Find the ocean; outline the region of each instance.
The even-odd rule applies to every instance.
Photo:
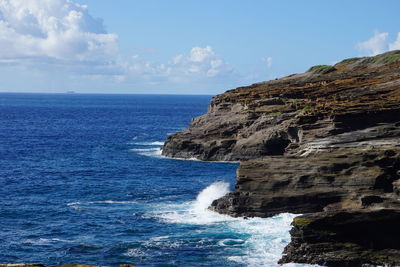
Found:
[[[206,210],[213,200],[226,194],[234,186],[237,163],[218,163],[162,158],[160,149],[167,136],[188,126],[192,118],[206,113],[211,96],[133,95],[38,94],[25,94],[1,93],[0,101],[0,262],[40,263],[50,265],[75,263],[114,266],[125,262],[142,266],[276,266],[284,247],[290,240],[289,231],[293,214],[281,214],[272,218],[232,218]]]

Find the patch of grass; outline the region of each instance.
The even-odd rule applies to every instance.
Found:
[[[337,69],[333,66],[329,65],[317,65],[312,67],[307,71],[310,72],[320,74],[326,74],[334,71]]]
[[[302,227],[307,225],[311,223],[313,221],[307,218],[301,217],[297,217],[293,219],[292,225],[295,226]]]
[[[275,112],[271,114],[273,117],[277,117],[281,115],[283,113],[279,111],[278,111],[276,112]]]
[[[310,115],[314,114],[316,110],[315,107],[316,106],[307,105],[303,107],[302,108],[297,110],[298,114],[303,115]]]
[[[358,57],[346,59],[334,65],[339,67],[343,65],[353,64],[354,63],[358,65],[367,64],[389,64],[400,60],[400,50],[395,50],[382,54],[370,57],[364,57],[356,58]]]
[[[400,60],[400,50],[394,50],[396,51],[391,51],[391,52],[380,55],[375,56],[373,57],[367,58],[362,62],[364,63],[383,64],[389,64],[397,61]]]
[[[335,64],[335,66],[344,65],[352,64],[353,63],[363,58],[355,57],[353,58],[351,58],[345,59]]]
[[[385,64],[392,63],[396,61],[400,60],[400,54],[396,55],[396,54],[394,55],[389,55],[384,57],[378,58],[376,59],[376,63],[381,64]]]

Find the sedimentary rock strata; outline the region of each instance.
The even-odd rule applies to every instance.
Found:
[[[241,161],[234,192],[212,203],[211,209],[234,216],[252,216],[267,217],[283,212],[301,213],[313,223],[301,225],[294,223],[291,242],[281,262],[303,262],[324,264],[334,266],[369,264],[383,264],[400,265],[400,236],[393,226],[398,221],[400,190],[400,51],[393,51],[373,57],[347,59],[333,66],[315,66],[305,73],[292,75],[279,79],[230,90],[213,98],[208,113],[193,120],[189,128],[170,136],[163,148],[163,154],[170,157],[187,158],[193,157],[203,160]],[[347,233],[364,222],[373,228],[361,228],[366,232],[358,232],[359,237],[345,238]],[[374,237],[382,231],[382,237],[387,236],[387,229],[397,235],[399,240]],[[343,218],[340,227],[328,218]],[[380,222],[389,228],[385,229],[378,227]],[[377,218],[383,214],[385,219],[381,222]],[[359,243],[361,235],[367,241]],[[347,251],[349,256],[343,256],[343,251]],[[375,226],[377,233],[370,233]]]
[[[367,263],[382,266],[399,266],[400,256],[399,252],[400,246],[399,240],[400,232],[399,224],[400,220],[400,211],[397,209],[362,209],[360,210],[345,210],[341,211],[317,213],[305,215],[295,218],[293,222],[293,227],[291,231],[292,241],[285,249],[286,254],[280,261],[280,263],[294,262],[305,263],[309,263],[332,266],[359,266]]]

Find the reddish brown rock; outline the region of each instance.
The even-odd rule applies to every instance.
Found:
[[[237,216],[252,216],[267,217],[283,212],[306,213],[304,220],[312,219],[313,223],[299,226],[295,218],[291,241],[281,262],[317,263],[333,266],[359,266],[363,264],[400,265],[400,238],[393,222],[399,222],[400,199],[400,50],[372,57],[348,59],[333,66],[314,66],[306,73],[292,75],[279,79],[230,90],[213,98],[208,113],[193,120],[189,128],[170,136],[163,148],[163,154],[170,157],[189,158],[194,157],[203,160],[241,161],[234,191],[220,199],[213,202],[211,208],[221,213]],[[345,236],[353,231],[357,231],[357,237]],[[389,238],[389,231],[398,239]]]

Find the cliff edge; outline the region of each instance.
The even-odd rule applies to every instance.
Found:
[[[305,214],[294,219],[291,232],[292,240],[285,250],[281,263],[293,262],[318,264],[330,266],[359,266],[366,264],[396,266],[400,265],[400,166],[400,49],[372,57],[346,59],[333,66],[324,65],[314,66],[306,72],[231,90],[213,97],[208,113],[193,120],[189,128],[169,136],[163,148],[163,156],[218,161],[240,161],[235,188],[233,192],[213,202],[211,208],[218,212],[235,216],[250,216],[267,217],[284,212]]]

